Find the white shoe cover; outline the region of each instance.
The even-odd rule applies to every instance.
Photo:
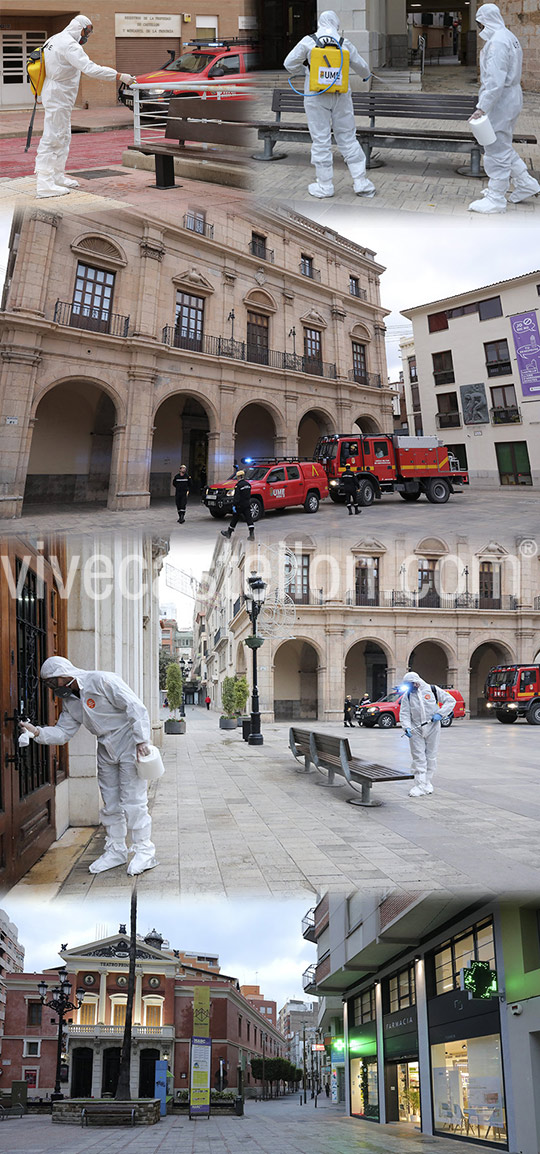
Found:
[[[70,189],[62,185],[58,185],[51,179],[46,180],[38,180],[37,184],[36,199],[55,197],[69,194]]]
[[[129,876],[135,876],[155,867],[159,864],[155,855],[154,846],[150,849],[141,847],[136,849],[134,846],[135,850],[127,868],[127,872]]]
[[[110,842],[106,842],[105,852],[89,866],[89,872],[93,874],[97,874],[127,863],[128,853],[127,848],[125,844]]]
[[[332,183],[328,184],[324,184],[318,181],[316,181],[308,186],[308,191],[311,196],[318,198],[326,198],[334,196],[334,187]]]
[[[506,199],[502,197],[494,200],[489,191],[485,190],[480,199],[471,202],[468,207],[469,211],[486,214],[501,213],[506,212]]]
[[[518,203],[527,199],[540,193],[540,183],[528,174],[524,174],[515,181],[514,189],[508,198],[511,203]]]
[[[415,784],[409,792],[409,796],[413,797],[417,797],[426,796],[427,790],[419,785]]]
[[[375,195],[376,190],[374,185],[366,176],[357,178],[353,182],[353,188],[356,195],[364,195],[371,197]]]
[[[60,174],[55,174],[54,179],[55,183],[61,187],[64,187],[70,189],[79,187],[79,183],[76,179],[69,177],[64,173]]]
[[[431,782],[427,782],[425,786],[423,787],[424,789],[424,793],[428,795],[432,794],[434,790],[433,784]]]

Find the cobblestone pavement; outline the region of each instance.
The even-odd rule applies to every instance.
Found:
[[[523,722],[507,728],[494,721],[460,721],[442,732],[435,794],[417,800],[408,796],[411,781],[388,783],[373,787],[382,807],[366,809],[344,803],[355,793],[346,785],[331,789],[320,788],[321,775],[301,773],[288,748],[288,724],[263,724],[265,746],[254,749],[242,741],[241,731],[219,731],[217,713],[188,706],[186,736],[164,738],[165,776],[151,787],[154,836],[160,865],[139,878],[139,889],[146,894],[272,897],[281,898],[361,887],[363,891],[380,893],[382,889],[502,892],[509,890],[539,891],[540,879],[540,801],[537,788],[540,759],[537,730]],[[11,894],[69,898],[125,897],[130,885],[124,867],[96,876],[88,874],[88,864],[102,851],[103,835],[96,831],[73,867],[73,842],[69,842],[64,866],[60,839]],[[409,748],[400,728],[388,731],[357,729],[346,731],[354,754],[409,771]],[[346,732],[339,723],[316,722],[317,730],[342,735]],[[55,854],[56,890],[51,882],[50,854]]]
[[[257,163],[253,179],[254,194],[261,199],[269,198],[288,202],[297,210],[320,220],[329,220],[341,205],[355,205],[359,216],[399,210],[406,213],[459,216],[461,227],[466,220],[471,227],[485,228],[488,219],[500,223],[503,218],[498,214],[489,219],[468,211],[468,204],[479,196],[487,181],[461,175],[456,170],[468,163],[467,153],[432,152],[397,149],[381,149],[376,162],[382,161],[382,166],[372,169],[369,175],[377,190],[373,198],[359,197],[354,194],[349,173],[338,151],[334,145],[334,197],[323,201],[314,200],[307,192],[307,186],[313,179],[309,144],[286,141],[275,145],[275,154],[286,154],[286,159],[270,163]],[[450,66],[428,68],[424,76],[423,91],[473,94],[477,89],[476,70]],[[515,131],[538,136],[538,122],[540,110],[540,94],[526,92],[524,96],[524,107]],[[504,219],[508,225],[521,224],[540,214],[540,196],[518,204],[509,204]],[[466,127],[463,122],[410,120],[398,122],[412,129],[450,129],[455,131]],[[518,145],[516,149],[534,172],[540,171],[540,144]],[[271,123],[275,115],[270,111],[271,93],[264,91],[257,100],[258,118]],[[304,120],[295,113],[282,116],[283,122]],[[377,126],[395,127],[396,121],[380,119]],[[284,72],[276,87],[284,87],[288,81]]]
[[[404,504],[398,494],[387,495],[356,517],[349,517],[345,507],[328,501],[322,503],[316,515],[306,515],[301,507],[270,513],[256,524],[256,537],[260,541],[308,533],[315,537],[340,536],[355,539],[367,532],[392,538],[405,532],[448,534],[462,533],[484,545],[491,536],[513,551],[517,540],[527,536],[538,537],[539,520],[537,491],[533,488],[511,488],[492,485],[491,489],[470,488],[460,495],[452,496],[445,506],[433,505],[423,499],[416,504]],[[17,519],[0,519],[0,537],[44,535],[61,531],[87,535],[125,530],[145,530],[159,536],[172,535],[175,542],[215,541],[230,519],[215,520],[198,500],[190,500],[184,527],[178,524],[173,498],[168,502],[155,502],[146,510],[115,512],[103,506],[62,505],[48,506],[26,506],[23,516]],[[245,526],[241,523],[236,531],[237,535],[246,536]]]
[[[134,1129],[101,1127],[93,1129],[53,1125],[49,1117],[27,1117],[2,1126],[2,1154],[70,1154],[102,1154],[104,1148],[110,1154],[210,1154],[217,1150],[222,1154],[342,1154],[356,1154],[360,1150],[375,1154],[457,1154],[455,1141],[423,1135],[413,1126],[398,1124],[381,1126],[345,1116],[342,1107],[321,1103],[315,1111],[312,1101],[300,1107],[298,1094],[276,1101],[261,1103],[247,1102],[245,1116],[190,1120],[184,1115],[168,1117],[155,1126]],[[486,1145],[468,1141],[466,1149],[479,1150]]]

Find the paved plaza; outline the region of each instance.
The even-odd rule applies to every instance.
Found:
[[[539,531],[538,494],[534,487],[499,487],[492,484],[490,488],[472,486],[460,494],[452,495],[446,505],[432,505],[425,499],[406,505],[397,494],[386,494],[356,517],[349,517],[346,507],[324,500],[315,515],[307,515],[301,507],[271,512],[256,524],[256,537],[261,540],[307,534],[321,537],[340,536],[353,539],[366,534],[390,538],[408,533],[445,535],[459,533],[483,545],[492,537],[513,552],[517,541],[527,536],[537,540]],[[173,535],[175,540],[189,543],[212,542],[218,538],[221,529],[227,527],[229,519],[214,519],[197,497],[190,498],[185,525],[179,526],[173,497],[168,501],[157,501],[145,510],[116,512],[101,505],[27,505],[20,519],[0,519],[0,537],[45,535],[58,532],[58,525],[66,533],[100,534],[122,530],[145,530],[157,536]],[[240,522],[236,534],[247,537],[245,525]]]
[[[211,1154],[301,1154],[354,1154],[361,1150],[371,1154],[456,1154],[455,1141],[423,1135],[412,1125],[394,1124],[383,1126],[348,1117],[343,1112],[343,1107],[321,1102],[316,1110],[311,1100],[300,1107],[299,1094],[263,1103],[247,1102],[245,1116],[190,1120],[184,1115],[168,1117],[155,1126],[134,1129],[98,1127],[91,1129],[53,1125],[49,1117],[30,1117],[7,1123],[1,1128],[0,1141],[3,1154],[101,1154],[105,1148],[109,1154]],[[479,1151],[486,1143],[469,1142],[468,1148]]]
[[[487,720],[464,720],[443,731],[434,795],[418,799],[409,797],[410,780],[376,785],[374,795],[385,804],[372,810],[345,804],[355,794],[346,784],[330,789],[316,784],[324,779],[316,770],[306,775],[289,751],[287,723],[264,725],[264,747],[252,748],[242,740],[241,730],[220,731],[217,714],[198,707],[187,707],[187,735],[164,737],[165,774],[152,788],[153,833],[160,865],[139,877],[140,892],[165,896],[254,897],[281,898],[357,888],[376,894],[389,887],[405,891],[465,891],[501,894],[511,889],[529,891],[540,888],[540,749],[537,729],[522,721],[511,727]],[[89,875],[88,864],[102,852],[103,832],[88,829],[67,831],[11,893],[74,900],[125,897],[131,885],[123,866],[100,875]],[[306,727],[349,737],[353,754],[409,771],[409,745],[400,728],[386,731],[357,728],[345,731],[339,723],[306,722]]]

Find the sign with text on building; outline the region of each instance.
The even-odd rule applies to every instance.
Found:
[[[203,986],[195,987],[194,992],[193,1022],[195,1028],[201,1036],[206,1037],[210,1036],[210,986]]]
[[[523,397],[540,397],[540,335],[536,310],[516,315],[510,317],[513,336]]]
[[[169,14],[115,13],[115,37],[129,37],[140,38],[165,37],[169,36],[176,37],[181,37],[181,19],[180,15]]]
[[[210,1089],[212,1042],[210,1037],[193,1036],[191,1039],[190,1060],[189,1116],[210,1115]]]

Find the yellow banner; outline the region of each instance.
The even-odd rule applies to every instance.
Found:
[[[197,986],[194,990],[193,1032],[204,1037],[210,1036],[210,990],[209,986]]]

